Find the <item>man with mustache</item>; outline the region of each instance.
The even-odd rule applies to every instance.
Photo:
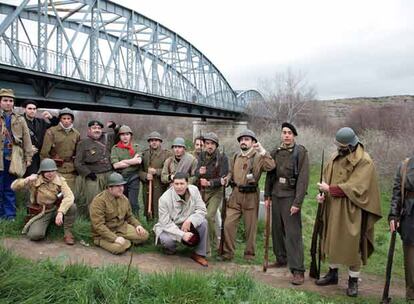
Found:
[[[346,294],[351,297],[356,297],[358,293],[358,281],[361,265],[366,264],[368,257],[374,252],[374,225],[381,217],[380,195],[375,167],[371,158],[365,150],[354,131],[347,126],[338,130],[335,137],[335,142],[337,146],[337,151],[328,162],[323,171],[323,181],[317,185],[322,194],[317,194],[317,202],[323,204],[323,229],[321,241],[321,249],[322,257],[329,260],[329,272],[323,277],[315,281],[316,285],[322,286],[338,284],[338,266],[342,264],[348,267],[349,276]]]
[[[237,228],[241,217],[244,217],[245,229],[245,234],[247,242],[244,254],[245,260],[253,260],[255,256],[255,249],[260,189],[258,183],[263,171],[269,171],[275,168],[275,162],[258,141],[254,132],[247,129],[238,135],[237,139],[240,147],[240,151],[234,155],[230,165],[230,171],[227,177],[222,180],[222,183],[228,183],[232,186],[233,190],[227,205],[227,213],[224,226],[224,234],[225,238],[224,249],[224,253],[220,259],[227,260],[231,260],[234,256],[236,241]]]
[[[88,207],[95,196],[106,188],[108,178],[112,170],[112,166],[110,160],[111,147],[113,146],[113,134],[103,133],[103,123],[98,120],[92,120],[88,122],[88,133],[87,137],[79,142],[77,146],[75,160],[74,164],[77,171],[81,177],[81,180],[77,181],[76,193],[80,195],[84,195],[84,200],[78,204],[79,206],[80,214],[88,216]]]

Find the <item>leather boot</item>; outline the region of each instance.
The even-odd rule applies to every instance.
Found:
[[[353,277],[349,277],[348,282],[348,287],[346,292],[348,297],[357,297],[358,293],[358,278]]]
[[[323,277],[315,281],[315,284],[319,286],[335,285],[338,284],[338,270],[336,267],[335,269],[329,268],[329,272]]]

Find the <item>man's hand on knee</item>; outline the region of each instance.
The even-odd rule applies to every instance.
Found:
[[[123,236],[119,236],[115,239],[115,243],[116,243],[120,245],[124,245],[125,243],[125,238],[121,237]]]
[[[190,232],[186,232],[183,237],[183,239],[185,242],[189,242],[189,241],[193,235],[194,234]]]
[[[140,225],[139,224],[136,228],[136,230],[137,234],[141,237],[145,237],[147,235],[147,231]]]
[[[183,224],[181,228],[182,231],[186,232],[190,231],[191,225],[191,221],[187,219]]]

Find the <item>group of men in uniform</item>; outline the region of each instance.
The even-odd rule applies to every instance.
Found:
[[[147,136],[148,148],[142,151],[133,140],[133,132],[129,126],[116,126],[113,122],[107,125],[113,132],[103,132],[104,124],[97,120],[88,121],[88,137],[82,140],[78,131],[73,126],[74,114],[68,107],[60,110],[57,119],[45,110],[41,119],[36,117],[37,102],[28,100],[23,104],[24,115],[14,113],[14,91],[7,89],[0,89],[1,113],[0,117],[1,153],[0,172],[0,219],[13,220],[16,214],[14,190],[27,189],[30,194],[29,216],[23,231],[32,240],[39,240],[45,237],[47,227],[54,218],[55,225],[64,225],[64,242],[70,245],[75,244],[72,229],[76,214],[75,195],[81,213],[91,218],[93,243],[115,254],[123,253],[132,245],[144,242],[149,238],[149,234],[136,217],[139,209],[138,197],[140,181],[143,185],[144,215],[154,221],[155,242],[162,245],[167,254],[175,254],[177,242],[195,248],[192,258],[202,266],[208,266],[206,257],[219,248],[216,226],[217,213],[223,197],[223,187],[232,186],[232,191],[228,201],[224,229],[223,252],[218,258],[231,261],[235,253],[237,229],[240,219],[244,219],[246,244],[243,257],[248,260],[254,259],[260,194],[259,181],[263,172],[267,172],[264,197],[266,207],[271,205],[273,249],[276,259],[272,267],[288,267],[292,273],[292,284],[303,284],[305,271],[302,232],[301,211],[309,180],[309,161],[306,148],[296,143],[297,130],[291,123],[283,123],[281,127],[281,144],[269,153],[265,150],[251,130],[242,131],[237,138],[241,150],[229,158],[219,150],[219,140],[216,134],[209,132],[195,141],[198,148],[192,153],[187,152],[185,140],[179,137],[172,142],[172,151],[162,148],[163,139],[159,133],[154,131]],[[349,269],[347,296],[358,295],[358,280],[360,269],[374,250],[374,225],[381,217],[380,198],[375,169],[371,159],[353,130],[345,126],[336,133],[337,152],[332,156],[324,169],[322,182],[317,185],[320,191],[317,200],[323,207],[322,217],[323,225],[321,248],[322,258],[329,261],[329,272],[315,282],[318,286],[338,284],[338,264],[346,265]],[[397,171],[389,220],[391,230],[399,229],[402,234],[406,273],[407,299],[414,299],[414,242],[412,236],[414,229],[414,184],[411,180],[414,162],[410,157]],[[25,175],[17,179],[12,169],[18,159],[27,167]],[[21,149],[20,158],[14,156],[17,145]],[[401,193],[401,184],[405,184],[405,192]]]

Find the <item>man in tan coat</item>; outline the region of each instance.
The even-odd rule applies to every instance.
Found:
[[[321,244],[322,257],[327,258],[330,264],[328,273],[315,283],[320,286],[338,284],[338,264],[348,265],[349,273],[347,296],[356,297],[358,293],[358,280],[360,273],[361,264],[366,264],[368,258],[374,250],[374,225],[381,217],[380,195],[375,167],[372,160],[351,128],[345,127],[338,130],[335,138],[338,149],[324,169],[323,182],[318,184],[319,190],[324,193],[317,196],[318,203],[323,203],[323,228]]]
[[[59,125],[47,129],[40,154],[41,159],[48,158],[54,159],[58,167],[59,174],[64,177],[72,191],[75,191],[75,179],[77,175],[74,164],[74,160],[76,152],[76,146],[80,139],[80,133],[73,127],[74,115],[73,111],[68,108],[61,109],[58,116],[59,120]]]
[[[130,204],[127,197],[123,193],[126,182],[121,174],[113,172],[109,177],[107,183],[109,187],[95,197],[90,205],[89,210],[92,227],[92,236],[94,240],[94,244],[101,247],[114,254],[120,254],[124,252],[131,246],[131,242],[135,244],[139,244],[145,242],[148,238],[149,234],[141,225],[139,221],[133,216]]]
[[[247,260],[254,260],[255,252],[259,199],[260,190],[258,184],[263,171],[269,171],[275,168],[275,162],[257,140],[256,136],[252,130],[245,130],[239,134],[237,138],[241,151],[235,154],[231,162],[229,175],[221,181],[226,184],[229,181],[233,189],[232,193],[227,204],[227,213],[224,226],[224,235],[225,239],[224,248],[224,253],[221,259],[228,260],[233,258],[235,250],[237,227],[242,216],[244,217],[245,229],[245,233],[247,242],[243,257]]]
[[[25,163],[26,167],[30,166],[33,153],[33,150],[28,127],[24,117],[14,112],[14,92],[10,89],[1,89],[0,92],[0,219],[14,220],[16,215],[16,197],[14,191],[12,191],[11,186],[16,177],[12,174],[9,171],[13,161],[20,162],[20,167]],[[18,147],[22,148],[23,154],[21,157],[12,159],[12,153],[15,148],[18,152]],[[24,172],[20,175],[23,176]]]
[[[63,225],[64,229],[64,242],[68,245],[73,245],[75,242],[71,231],[76,218],[76,206],[74,203],[74,195],[63,177],[58,174],[56,163],[51,159],[47,158],[41,161],[38,174],[33,174],[25,178],[21,178],[14,181],[11,187],[15,191],[27,188],[30,192],[30,204],[28,208],[30,219],[24,227],[23,232],[30,240],[35,241],[44,239],[48,227],[53,218],[56,225],[59,226]]]

